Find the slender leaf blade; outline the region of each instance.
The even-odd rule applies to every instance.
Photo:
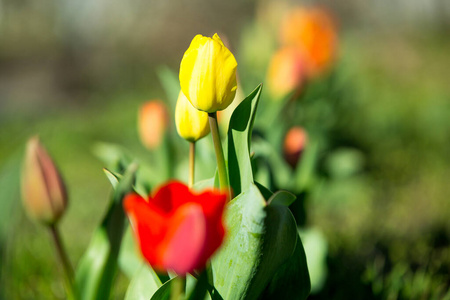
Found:
[[[237,195],[244,191],[248,190],[253,183],[253,176],[249,152],[250,146],[250,139],[256,111],[262,88],[260,84],[248,97],[244,99],[234,111],[230,120],[228,132],[228,141],[227,146],[229,178],[231,187],[235,195]]]

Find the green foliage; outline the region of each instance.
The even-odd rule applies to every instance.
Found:
[[[145,263],[142,263],[140,267],[133,277],[128,288],[126,293],[125,300],[147,300],[152,298],[155,293],[162,285],[161,281],[155,271]]]
[[[304,279],[296,282],[301,290],[295,292],[302,300],[309,292],[309,280],[305,256],[294,251],[297,243],[302,250],[301,241],[297,237],[297,227],[294,219],[288,208],[279,204],[288,204],[296,198],[286,193],[275,194],[271,200],[272,206],[268,204],[258,188],[254,183],[250,157],[250,139],[257,106],[261,91],[260,85],[236,108],[230,120],[228,136],[228,166],[232,190],[239,195],[229,203],[226,215],[226,222],[228,230],[228,237],[218,254],[213,258],[212,265],[214,285],[224,299],[257,299],[266,288],[276,272],[282,279],[271,283],[272,290],[276,290],[287,272],[280,267],[289,260],[293,259],[299,262],[290,277]],[[268,190],[261,186],[261,190],[266,194],[271,194]]]
[[[249,96],[242,101],[240,105],[236,108],[231,117],[228,132],[228,166],[230,183],[234,195],[238,195],[243,191],[249,189],[253,182],[253,176],[250,158],[249,156],[250,146],[250,141],[256,110],[262,90],[262,85],[259,85]]]
[[[80,261],[76,271],[76,283],[77,297],[82,300],[108,299],[117,270],[117,259],[119,254],[125,222],[125,216],[122,206],[122,201],[125,195],[131,191],[135,179],[136,165],[132,163],[128,168],[122,180],[119,181],[112,197],[110,207],[100,226],[95,230],[90,244],[84,255]]]

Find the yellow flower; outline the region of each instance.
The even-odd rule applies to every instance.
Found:
[[[209,132],[208,113],[200,111],[194,108],[183,93],[184,92],[180,91],[177,102],[175,110],[175,119],[177,131],[180,136],[185,139],[191,142],[194,142],[206,136]]]
[[[211,113],[224,109],[229,106],[234,99],[237,87],[236,76],[237,63],[232,53],[225,46],[216,33],[212,38],[196,35],[185,53],[181,62],[179,76],[181,89],[193,106],[199,110]]]

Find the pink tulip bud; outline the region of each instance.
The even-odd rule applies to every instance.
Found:
[[[308,136],[306,131],[301,127],[292,127],[288,132],[285,137],[284,144],[284,156],[287,163],[293,168],[295,168],[308,141]]]
[[[166,105],[162,101],[158,100],[152,100],[147,102],[142,105],[139,111],[139,117],[138,124],[140,136],[141,140],[145,147],[151,150],[159,147],[162,141],[168,125],[168,119],[169,119]]]
[[[37,137],[33,137],[27,143],[25,160],[22,175],[22,196],[25,209],[30,217],[40,222],[51,225],[57,222],[64,212],[67,206],[67,194],[64,183],[53,161]]]

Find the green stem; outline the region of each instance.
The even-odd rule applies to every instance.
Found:
[[[62,265],[65,277],[66,287],[66,291],[68,295],[68,299],[75,299],[75,296],[73,283],[74,273],[66,251],[63,245],[61,237],[58,228],[54,225],[49,226],[49,227],[55,246],[56,251]]]
[[[189,149],[189,172],[188,185],[191,189],[195,181],[195,142],[190,142]]]
[[[216,157],[218,167],[219,181],[221,190],[227,190],[229,193],[229,185],[228,176],[226,168],[224,156],[221,142],[217,119],[217,113],[216,112],[212,113],[208,113],[211,131]]]
[[[173,279],[173,282],[171,286],[171,291],[170,300],[180,300],[184,299],[185,293],[186,281],[186,277],[184,276],[178,276]]]

